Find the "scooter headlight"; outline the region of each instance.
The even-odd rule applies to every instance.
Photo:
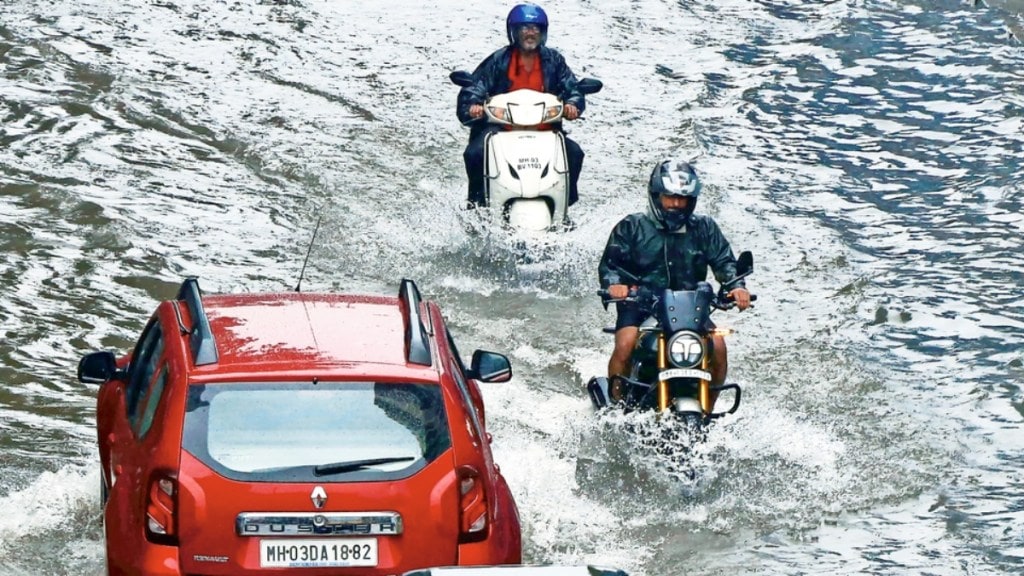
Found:
[[[546,122],[554,119],[559,117],[562,113],[563,106],[560,105],[556,106],[547,107],[545,110],[544,116],[542,121]]]
[[[509,122],[510,121],[507,108],[494,106],[489,106],[488,110],[491,116],[501,121]]]
[[[671,336],[667,344],[669,359],[672,365],[681,368],[691,368],[699,365],[706,354],[704,340],[697,334],[692,332],[684,331]]]

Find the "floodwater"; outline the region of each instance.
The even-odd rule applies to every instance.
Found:
[[[503,18],[511,3],[406,0],[359,3],[301,0],[247,2],[3,0],[0,4],[0,248],[0,576],[96,575],[104,572],[94,428],[94,387],[75,380],[77,358],[94,349],[128,350],[157,302],[172,297],[183,276],[196,275],[207,292],[287,290],[295,286],[312,240],[303,290],[395,292],[401,277],[415,278],[425,296],[440,302],[463,349],[486,348],[508,353],[516,370],[513,382],[484,388],[496,456],[520,506],[528,562],[615,564],[638,576],[693,574],[1015,574],[1024,571],[1024,265],[1024,48],[1007,37],[1003,13],[957,0],[723,0],[712,2],[552,0],[543,4],[552,21],[548,43],[562,51],[576,72],[605,82],[571,132],[587,153],[575,223],[544,260],[523,265],[504,234],[481,229],[460,210],[465,187],[461,155],[467,133],[455,120],[450,70],[471,67],[504,41]],[[752,311],[716,314],[717,323],[730,326],[730,379],[744,386],[743,405],[693,453],[701,471],[693,482],[661,475],[615,423],[596,420],[582,388],[588,377],[603,372],[612,341],[600,329],[614,320],[595,297],[596,265],[608,233],[619,217],[642,209],[646,177],[655,161],[666,156],[694,158],[706,184],[698,209],[715,217],[737,250],[754,251],[756,271],[747,283],[760,298]],[[593,476],[577,473],[595,443],[611,455]]]

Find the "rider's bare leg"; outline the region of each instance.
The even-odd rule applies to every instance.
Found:
[[[613,377],[625,374],[630,355],[634,349],[638,334],[638,328],[634,326],[626,326],[616,331],[615,336],[615,347],[608,364],[608,376],[613,386],[611,392],[612,398],[616,400],[621,398],[622,392]]]
[[[710,367],[711,379],[712,386],[723,385],[726,379],[728,370],[727,351],[725,340],[723,336],[719,335],[712,335],[712,355]],[[711,396],[711,401],[712,409],[717,398],[718,394],[712,391]]]

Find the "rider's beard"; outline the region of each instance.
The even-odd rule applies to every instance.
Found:
[[[666,227],[670,230],[680,230],[686,223],[690,213],[684,209],[663,209],[664,220]]]
[[[528,37],[526,38],[520,38],[518,45],[521,50],[527,52],[532,52],[538,49],[540,42],[539,37]]]

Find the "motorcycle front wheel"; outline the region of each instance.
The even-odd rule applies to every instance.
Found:
[[[673,426],[666,429],[663,455],[667,472],[672,476],[684,481],[694,481],[697,475],[696,446],[700,443],[705,441],[707,436],[707,424],[702,414],[688,412],[686,413],[673,413]]]

